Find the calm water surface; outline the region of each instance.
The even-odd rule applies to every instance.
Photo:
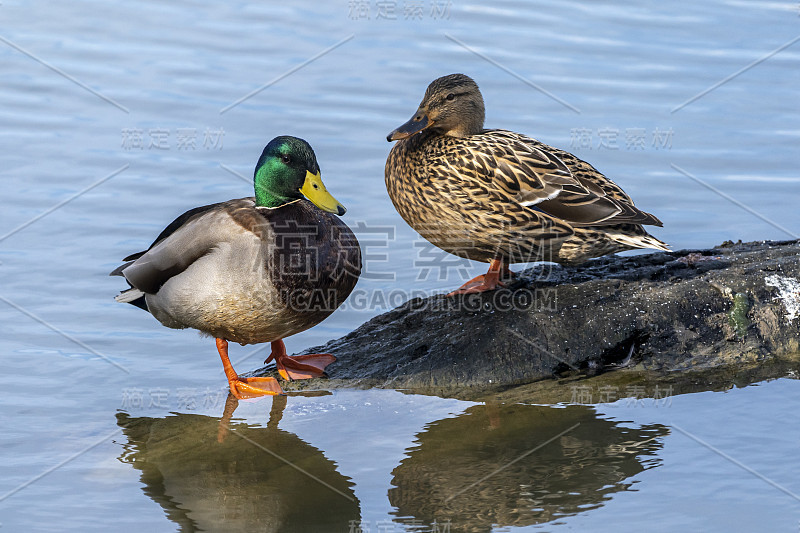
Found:
[[[3,2],[0,8],[2,183],[0,218],[0,320],[3,370],[0,379],[0,531],[240,531],[349,531],[357,520],[369,531],[430,531],[449,523],[452,531],[576,530],[581,531],[796,531],[800,522],[799,382],[786,378],[740,389],[681,395],[662,402],[622,400],[598,405],[481,404],[387,391],[348,391],[226,404],[223,374],[212,342],[193,333],[164,329],[146,314],[113,301],[122,280],[106,277],[123,256],[146,247],[164,225],[189,207],[252,194],[251,170],[266,141],[281,133],[305,137],[315,149],[328,187],[349,210],[345,220],[358,232],[367,257],[367,271],[350,302],[321,325],[286,341],[290,353],[335,338],[415,293],[448,290],[482,267],[460,263],[448,272],[414,267],[424,248],[393,209],[384,189],[385,134],[410,116],[432,78],[461,71],[477,79],[487,102],[487,126],[519,130],[590,160],[665,224],[652,232],[678,249],[711,246],[726,240],[788,239],[799,233],[797,156],[800,145],[800,9],[796,2],[545,3],[367,2],[283,5],[228,3]],[[258,367],[267,350],[233,347],[240,371]]]

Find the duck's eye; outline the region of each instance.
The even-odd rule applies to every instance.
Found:
[[[281,157],[282,162],[287,165],[291,163],[292,160],[290,155],[286,154],[282,154]]]
[[[314,183],[313,186],[314,189],[319,189],[319,188],[318,184]]]
[[[455,99],[455,94],[451,93],[446,96],[446,100],[451,101]]]

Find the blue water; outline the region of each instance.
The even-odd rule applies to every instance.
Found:
[[[354,298],[323,324],[287,340],[289,353],[336,338],[413,294],[450,290],[482,267],[460,264],[444,279],[419,262],[424,245],[396,214],[384,190],[385,134],[410,117],[432,78],[461,71],[476,79],[486,99],[487,125],[521,131],[577,154],[617,181],[641,207],[664,221],[653,233],[676,249],[714,246],[726,240],[788,239],[800,233],[797,211],[800,102],[800,9],[796,2],[493,3],[370,0],[286,5],[161,3],[3,2],[0,8],[2,207],[0,211],[0,323],[3,368],[0,387],[0,531],[235,530],[247,522],[220,518],[220,501],[180,488],[204,483],[175,475],[174,466],[121,430],[118,413],[161,429],[214,426],[224,411],[224,379],[213,344],[193,333],[164,329],[145,313],[113,302],[121,279],[106,277],[124,255],[143,249],[170,220],[190,207],[252,194],[251,170],[266,141],[281,133],[302,136],[314,147],[329,190],[349,209],[345,219],[359,234],[368,262]],[[554,471],[537,470],[536,455],[501,483],[475,488],[468,513],[458,511],[462,496],[449,500],[453,530],[466,513],[486,515],[484,522],[461,522],[464,530],[748,530],[796,531],[800,518],[797,478],[797,380],[783,379],[729,392],[676,396],[670,406],[537,407],[524,416],[548,418],[539,440],[518,433],[503,452],[475,421],[486,408],[490,427],[498,421],[490,406],[389,391],[341,391],[322,397],[289,397],[279,427],[288,444],[296,442],[349,498],[344,505],[375,531],[432,530],[419,495],[437,494],[434,486],[398,485],[428,475],[442,487],[471,480],[424,466],[426,436],[466,430],[477,439],[474,448],[449,450],[481,466],[523,451],[569,428],[575,415],[608,433],[609,442],[565,435],[552,443],[565,453],[595,457],[608,446],[621,446],[626,428],[654,440],[629,460],[593,461],[585,472],[623,470],[608,477],[605,489],[588,483],[565,454]],[[271,399],[240,404],[236,431],[267,437]],[[546,505],[534,492],[542,477],[563,474],[562,490],[586,495]],[[289,530],[291,524],[260,501],[243,507],[264,529]],[[233,347],[232,358],[241,371],[258,367],[267,349]],[[244,500],[259,488],[233,477],[220,493]],[[679,426],[773,482],[768,482],[686,436]],[[136,457],[163,477],[161,493],[129,458]],[[310,505],[305,515],[320,528],[327,509]],[[208,441],[194,433],[188,444],[214,446],[217,432],[209,430]],[[501,405],[497,432],[509,428]],[[274,469],[255,454],[251,464]],[[458,425],[437,424],[458,416]],[[224,465],[224,448],[213,460]]]

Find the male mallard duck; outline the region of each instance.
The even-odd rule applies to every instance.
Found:
[[[243,344],[271,342],[272,356],[283,379],[302,379],[321,375],[325,367],[336,359],[331,354],[316,354],[288,357],[282,338],[304,331],[325,319],[345,300],[355,286],[361,270],[361,256],[358,241],[348,226],[332,213],[343,216],[345,209],[324,187],[314,152],[306,140],[280,135],[266,146],[256,166],[254,178],[255,196],[194,208],[174,220],[156,239],[149,249],[126,257],[126,262],[110,274],[125,276],[131,287],[116,297],[117,301],[130,303],[148,311],[165,326],[172,328],[194,328],[214,337],[232,393],[238,398],[282,393],[278,381],[270,377],[239,377],[230,364],[227,347],[230,340]]]
[[[484,102],[477,84],[465,74],[452,74],[435,80],[429,86],[414,116],[387,136],[388,141],[400,141],[390,150],[385,169],[386,185],[392,202],[405,221],[431,243],[450,253],[490,264],[488,274],[476,277],[451,294],[482,292],[502,285],[501,276],[511,276],[507,264],[537,261],[580,263],[590,258],[628,249],[649,248],[667,251],[669,246],[645,232],[641,224],[662,226],[655,216],[639,210],[623,190],[589,164],[571,154],[521,134],[499,129],[484,129]]]

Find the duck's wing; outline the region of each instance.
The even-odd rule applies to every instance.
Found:
[[[229,240],[231,232],[247,231],[237,220],[237,211],[243,210],[248,211],[255,205],[252,197],[195,208],[184,213],[166,227],[147,250],[130,255],[124,259],[125,263],[113,271],[110,275],[123,275],[137,292],[154,294],[168,280],[184,271],[195,261],[210,251],[219,243]],[[131,294],[129,298],[135,298],[137,294]],[[117,298],[124,297],[126,290]]]
[[[549,146],[531,139],[541,150],[546,151],[564,162],[574,176],[585,186],[602,195],[604,199],[612,202],[614,206],[620,209],[620,213],[605,221],[592,225],[612,225],[620,223],[630,223],[644,225],[653,225],[661,227],[662,223],[658,218],[635,207],[633,200],[624,192],[622,188],[585,161],[566,151]],[[564,195],[563,202],[568,202],[569,195]]]
[[[123,258],[124,263],[113,270],[109,275],[112,276],[124,276],[123,271],[131,265],[138,259],[144,255],[157,244],[168,237],[194,217],[212,209],[221,204],[211,204],[205,206],[197,207],[185,212],[170,223],[158,236],[148,248],[147,250],[142,251],[131,254]]]
[[[124,258],[123,261],[132,261],[139,258],[156,245],[171,235],[187,223],[194,217],[212,209],[219,207],[222,203],[218,203],[197,207],[187,211],[178,217],[167,226],[158,236],[148,248],[147,250],[132,254]]]
[[[587,163],[564,151],[555,149],[526,136],[505,130],[487,130],[465,140],[467,158],[480,172],[491,186],[504,191],[522,206],[537,210],[562,220],[573,226],[599,226],[629,223],[661,226],[661,222],[655,217],[636,208],[630,198],[614,183]]]

